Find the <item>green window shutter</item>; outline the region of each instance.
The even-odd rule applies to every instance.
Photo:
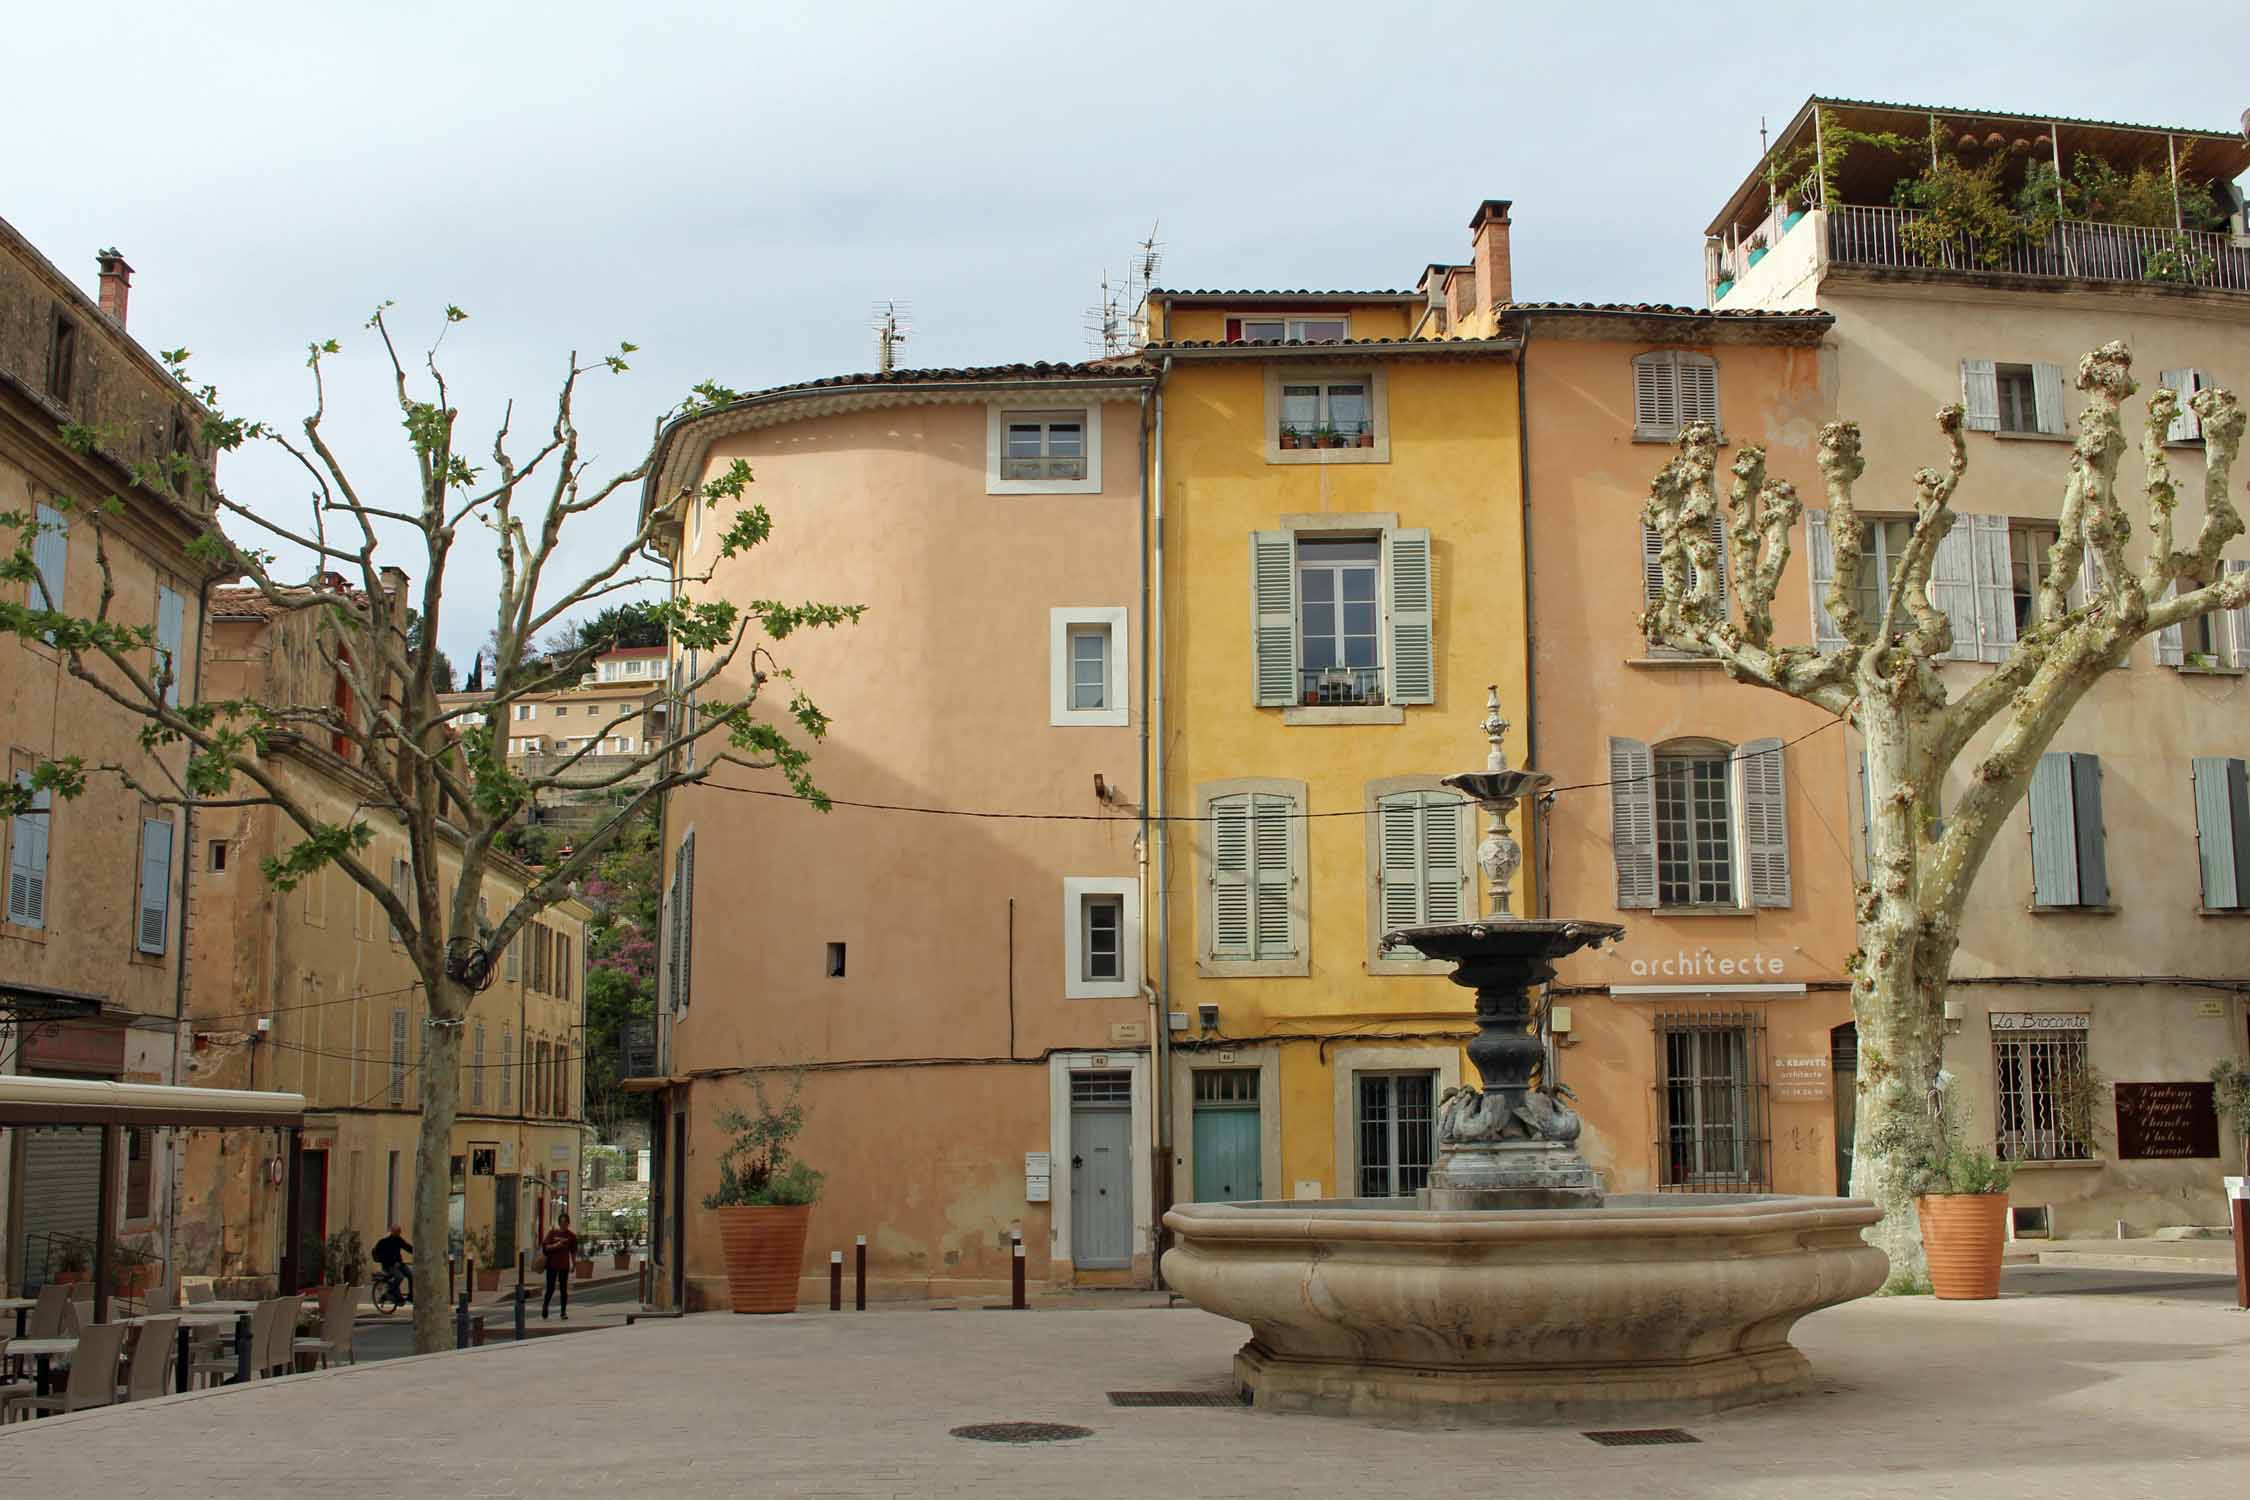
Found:
[[[1750,905],[1761,907],[1789,907],[1792,903],[1792,885],[1788,851],[1783,742],[1776,737],[1745,742],[1735,753],[1740,775]]]
[[[1930,582],[1932,601],[1951,623],[1953,641],[1945,659],[1976,660],[1980,657],[1978,594],[1976,585],[1975,546],[1967,516],[1955,516],[1954,522],[1939,543],[1932,559]]]
[[[1468,851],[1466,847],[1463,799],[1448,793],[1424,793],[1422,805],[1424,888],[1421,919],[1432,924],[1466,921],[1471,915],[1467,886]]]
[[[1616,905],[1621,909],[1653,909],[1657,903],[1655,800],[1652,753],[1647,743],[1613,736],[1609,741],[1612,806],[1612,838],[1616,877]]]
[[[62,512],[45,504],[38,504],[35,511],[38,532],[33,547],[36,576],[29,598],[33,608],[61,612],[65,607],[65,594],[68,546],[68,521]]]
[[[159,585],[156,624],[159,670],[172,675],[164,694],[166,704],[175,707],[180,703],[180,680],[186,669],[182,656],[182,642],[184,626],[184,600],[178,592],[167,586]]]
[[[2109,903],[2110,893],[2106,876],[2106,833],[2102,814],[2100,757],[2089,753],[2071,753],[2071,765],[2079,878],[2082,905],[2103,907]]]
[[[1425,528],[1407,528],[1386,532],[1384,551],[1388,569],[1389,626],[1389,702],[1402,705],[1434,703],[1434,620],[1430,532]]]
[[[2238,909],[2247,904],[2244,898],[2245,877],[2250,875],[2250,796],[2246,796],[2245,762],[2237,757],[2196,757],[2192,763],[2192,785],[2196,818],[2203,907],[2211,910]]]
[[[50,790],[36,791],[30,809],[9,819],[7,921],[24,927],[43,928],[52,814]],[[15,778],[17,785],[29,787],[32,778],[28,772],[17,772]]]
[[[1378,806],[1380,904],[1382,929],[1385,933],[1421,924],[1423,917],[1424,872],[1421,794],[1403,793],[1383,798]],[[1391,957],[1407,959],[1422,957],[1411,948],[1399,947],[1391,950]]]
[[[1246,794],[1213,799],[1210,805],[1210,858],[1208,876],[1211,886],[1212,931],[1209,936],[1210,955],[1216,960],[1246,960],[1254,957],[1253,918],[1254,895],[1251,879],[1251,800]]]
[[[1288,532],[1264,531],[1251,534],[1254,703],[1260,707],[1296,705],[1299,697],[1296,627],[1296,578],[1294,537]]]
[[[2074,906],[2082,904],[2078,857],[2078,841],[2071,755],[2063,752],[2043,753],[2032,777],[2028,798],[2031,818],[2031,840],[2035,904],[2046,906]]]
[[[143,954],[160,955],[165,951],[168,925],[170,886],[170,863],[173,840],[173,825],[169,819],[151,818],[142,821],[138,902],[137,949]]]
[[[1816,650],[1823,653],[1840,649],[1846,644],[1843,635],[1826,608],[1825,599],[1835,577],[1835,563],[1827,512],[1820,509],[1808,509],[1805,513],[1807,532],[1807,569]]]
[[[1254,891],[1254,956],[1262,960],[1295,957],[1291,915],[1292,877],[1292,798],[1262,793],[1254,798],[1251,834],[1251,881]]]
[[[2062,434],[2065,430],[2063,403],[2063,373],[2060,365],[2049,363],[2032,363],[2032,368],[2035,414],[2038,432],[2050,434]]]
[[[1996,366],[1992,360],[1962,360],[1960,366],[1963,403],[1965,408],[1965,428],[1976,431],[1999,431],[1999,410]]]

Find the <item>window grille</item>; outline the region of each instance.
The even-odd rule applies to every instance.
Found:
[[[1764,1191],[1770,1187],[1765,1021],[1760,1013],[1668,1009],[1654,1016],[1660,1135],[1657,1145],[1660,1189],[1670,1191]]]
[[[1193,1102],[1198,1105],[1255,1105],[1259,1099],[1259,1070],[1254,1069],[1198,1069],[1193,1072],[1194,1085]]]
[[[1435,1074],[1427,1072],[1404,1073],[1357,1073],[1358,1197],[1411,1197],[1426,1185],[1435,1150]]]
[[[1071,1100],[1073,1104],[1110,1104],[1129,1105],[1131,1101],[1131,1074],[1127,1071],[1102,1071],[1098,1072],[1076,1072],[1071,1075]]]
[[[2056,1032],[2019,1035],[1994,1040],[1996,1157],[2014,1161],[2068,1161],[2091,1159],[2091,1110],[2087,1107],[2092,1081],[2086,1032]]]

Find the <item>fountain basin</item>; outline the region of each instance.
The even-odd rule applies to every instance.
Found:
[[[1860,1237],[1880,1214],[1867,1200],[1769,1195],[1612,1195],[1600,1209],[1422,1212],[1396,1199],[1178,1205],[1164,1219],[1174,1239],[1161,1268],[1168,1284],[1202,1308],[1249,1325],[1251,1337],[1235,1357],[1236,1379],[1259,1407],[1407,1421],[1652,1426],[1797,1393],[1808,1385],[1810,1365],[1788,1336],[1806,1314],[1875,1292],[1887,1277],[1887,1257]]]

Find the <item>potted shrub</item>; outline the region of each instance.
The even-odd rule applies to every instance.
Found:
[[[620,1237],[614,1241],[612,1246],[613,1270],[623,1271],[631,1269],[632,1260],[630,1244],[627,1239]]]
[[[573,1274],[576,1279],[586,1279],[591,1277],[596,1264],[585,1241],[581,1241],[578,1252],[573,1257]]]
[[[1943,1074],[1935,1138],[1917,1133],[1901,1114],[1875,1130],[1870,1144],[1875,1154],[1891,1161],[1915,1199],[1933,1295],[1945,1300],[1987,1300],[1996,1298],[2006,1239],[2008,1192],[2015,1165],[1966,1144],[1958,1097],[1950,1077]]]
[[[112,1245],[109,1270],[111,1295],[131,1299],[140,1298],[155,1281],[160,1264],[159,1258],[152,1252],[138,1245],[120,1240]]]
[[[2223,1059],[2213,1067],[2210,1078],[2214,1086],[2214,1105],[2221,1120],[2235,1135],[2246,1160],[2250,1162],[2250,1064],[2231,1058]]]
[[[1371,424],[1363,424],[1359,429],[1357,435],[1357,446],[1361,448],[1371,448],[1375,445]]]
[[[1724,299],[1731,291],[1735,283],[1734,278],[1730,276],[1721,278],[1716,284],[1713,293],[1714,302]]]
[[[479,1292],[494,1292],[500,1289],[501,1269],[495,1262],[492,1233],[489,1227],[481,1227],[464,1234],[464,1244],[475,1265],[475,1286]]]
[[[1285,425],[1279,429],[1279,447],[1284,450],[1294,450],[1306,446],[1304,434],[1295,426]]]
[[[1343,437],[1333,425],[1324,424],[1316,429],[1314,436],[1315,446],[1324,449],[1339,448],[1343,446]]]
[[[1754,235],[1749,244],[1746,259],[1748,265],[1753,267],[1759,263],[1767,252],[1764,236],[1760,234]]]
[[[367,1274],[367,1262],[362,1247],[362,1238],[357,1230],[344,1229],[328,1237],[323,1248],[323,1279],[328,1286],[358,1286],[364,1284]]]
[[[57,1284],[74,1284],[89,1279],[89,1251],[83,1243],[72,1242],[56,1252],[46,1279]]]
[[[793,1156],[790,1146],[803,1129],[804,1113],[797,1100],[802,1088],[801,1075],[793,1079],[788,1099],[778,1108],[770,1101],[762,1077],[750,1074],[755,1113],[733,1110],[719,1116],[716,1123],[730,1138],[718,1161],[719,1185],[703,1202],[718,1217],[731,1305],[735,1313],[783,1313],[795,1310],[810,1212],[821,1187],[823,1176]]]

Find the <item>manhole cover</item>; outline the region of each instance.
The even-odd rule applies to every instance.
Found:
[[[1659,1429],[1618,1430],[1586,1432],[1581,1434],[1600,1445],[1609,1446],[1637,1446],[1696,1443],[1700,1440],[1684,1430],[1673,1428]]]
[[[1160,1390],[1156,1391],[1113,1391],[1106,1393],[1110,1404],[1116,1407],[1165,1408],[1207,1407],[1234,1408],[1249,1404],[1246,1398],[1227,1391]]]
[[[969,1440],[1009,1444],[1023,1444],[1068,1441],[1092,1436],[1092,1429],[1069,1424],[1030,1422],[1000,1422],[962,1426],[950,1429],[950,1435]]]

